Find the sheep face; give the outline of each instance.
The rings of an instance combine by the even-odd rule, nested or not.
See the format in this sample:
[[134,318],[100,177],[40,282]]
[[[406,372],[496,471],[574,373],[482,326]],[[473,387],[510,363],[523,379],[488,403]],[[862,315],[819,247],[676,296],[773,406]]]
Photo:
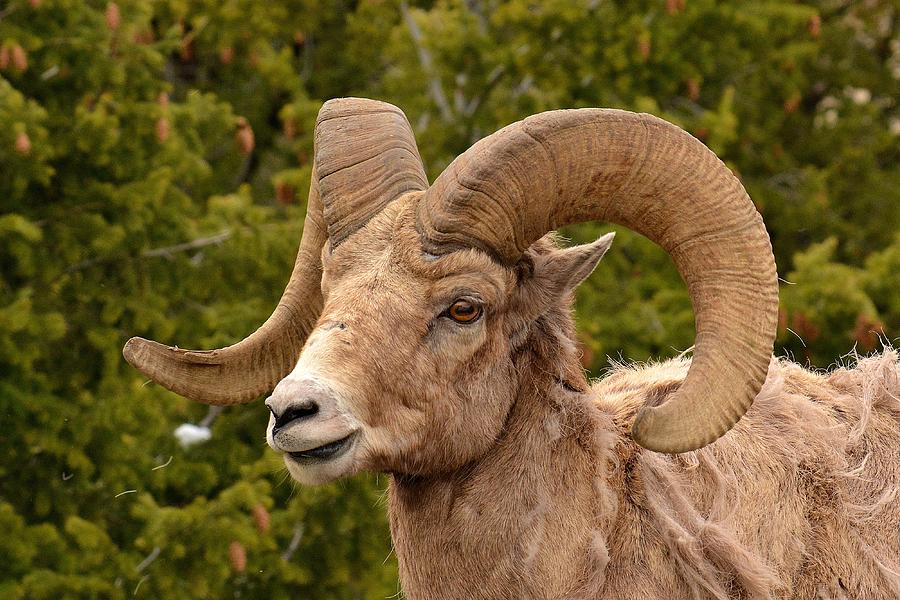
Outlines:
[[266,403],[272,411],[267,434],[269,446],[283,454],[290,474],[301,483],[318,484],[363,470],[420,475],[451,471],[483,455],[499,436],[516,394],[518,376],[513,357],[525,339],[530,324],[551,306],[557,306],[569,296],[568,291],[591,271],[611,241],[560,251],[545,239],[535,244],[527,270],[504,267],[479,250],[464,250],[438,257],[423,252],[412,209],[419,196],[413,193],[396,201],[334,250],[323,251],[323,310],[294,370],[280,382]]

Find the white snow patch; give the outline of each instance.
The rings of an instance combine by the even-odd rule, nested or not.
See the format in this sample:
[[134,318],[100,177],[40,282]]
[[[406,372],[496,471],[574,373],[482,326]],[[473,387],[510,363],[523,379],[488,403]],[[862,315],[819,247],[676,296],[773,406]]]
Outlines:
[[208,441],[211,437],[212,433],[209,427],[199,426],[189,423],[184,423],[177,428],[174,432],[175,437],[177,438],[181,446],[185,448]]

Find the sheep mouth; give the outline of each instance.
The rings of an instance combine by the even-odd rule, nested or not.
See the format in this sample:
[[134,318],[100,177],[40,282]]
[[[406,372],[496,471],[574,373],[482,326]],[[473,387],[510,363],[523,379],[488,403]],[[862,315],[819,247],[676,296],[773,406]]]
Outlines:
[[346,453],[352,445],[356,435],[356,431],[347,436],[338,440],[317,447],[302,451],[294,452],[290,452],[289,456],[294,460],[301,463],[321,462],[334,459]]

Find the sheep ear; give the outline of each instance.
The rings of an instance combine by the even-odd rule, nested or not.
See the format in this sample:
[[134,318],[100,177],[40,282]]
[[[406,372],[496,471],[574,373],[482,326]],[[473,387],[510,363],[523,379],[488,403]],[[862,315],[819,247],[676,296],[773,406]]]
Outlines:
[[558,250],[543,256],[544,260],[535,265],[535,275],[545,289],[553,294],[561,295],[573,290],[591,274],[610,247],[616,234],[612,232],[604,235],[592,243],[580,245]]

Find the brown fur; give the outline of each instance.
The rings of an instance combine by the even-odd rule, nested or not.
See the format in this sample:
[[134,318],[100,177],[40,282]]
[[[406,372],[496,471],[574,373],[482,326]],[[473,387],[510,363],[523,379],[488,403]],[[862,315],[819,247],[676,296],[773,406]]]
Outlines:
[[[900,365],[893,349],[861,361],[852,369],[841,369],[831,374],[815,374],[787,361],[773,361],[765,387],[746,416],[720,441],[701,450],[671,457],[640,451],[623,439],[616,456],[643,484],[644,494],[625,494],[624,503],[645,511],[675,562],[683,590],[672,597],[885,598],[900,594],[897,557],[900,553],[900,511],[891,503],[900,488],[898,430],[900,411]],[[638,368],[619,368],[595,386],[598,407],[622,425],[636,409],[649,389],[669,389],[683,378],[689,361],[682,360]],[[630,527],[645,525],[637,518]]]
[[[539,240],[515,269],[504,268],[477,250],[460,251],[437,259],[423,254],[412,218],[416,194],[397,201],[323,259],[325,307],[296,370],[275,391],[269,405],[279,412],[295,400],[290,392],[307,379],[330,391],[359,436],[351,452],[334,466],[306,466],[285,458],[296,479],[314,483],[366,470],[392,473],[389,516],[404,592],[409,598],[512,599],[832,598],[879,599],[900,596],[900,512],[897,500],[900,478],[900,364],[893,350],[829,374],[811,373],[788,361],[772,361],[765,386],[744,418],[724,437],[704,449],[675,456],[653,453],[632,443],[627,431],[638,407],[648,398],[661,402],[683,382],[689,360],[617,369],[590,387],[579,365],[570,310],[572,290],[600,258],[603,249],[558,250],[550,239]],[[458,326],[440,316],[441,308],[462,292],[476,292],[485,302],[485,315],[476,325]],[[301,441],[311,423],[299,425],[289,439]]]

